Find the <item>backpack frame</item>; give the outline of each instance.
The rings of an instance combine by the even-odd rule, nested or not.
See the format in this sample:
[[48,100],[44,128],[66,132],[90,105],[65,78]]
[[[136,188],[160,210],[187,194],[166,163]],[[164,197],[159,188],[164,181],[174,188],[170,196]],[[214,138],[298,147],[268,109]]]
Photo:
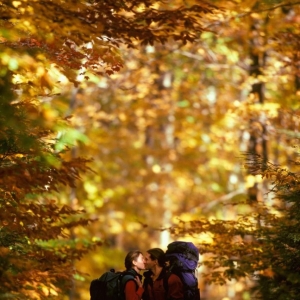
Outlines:
[[198,280],[195,273],[198,265],[199,257],[199,251],[197,247],[191,242],[176,241],[169,244],[167,248],[166,255],[166,259],[170,264],[167,270],[167,274],[164,278],[163,285],[167,293],[168,287],[168,280],[171,274],[174,274],[178,276],[182,282],[184,287],[184,300],[200,300],[200,291],[198,285]]

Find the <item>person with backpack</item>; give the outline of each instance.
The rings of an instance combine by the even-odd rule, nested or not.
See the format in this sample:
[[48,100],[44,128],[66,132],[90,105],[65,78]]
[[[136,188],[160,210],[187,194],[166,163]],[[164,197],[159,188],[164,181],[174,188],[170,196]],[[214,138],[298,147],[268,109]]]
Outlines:
[[142,283],[142,275],[140,275],[140,272],[145,269],[145,266],[143,254],[138,250],[133,250],[135,251],[131,251],[126,255],[125,259],[125,263],[126,273],[130,275],[132,275],[132,279],[127,280],[127,281],[124,288],[125,300],[141,300],[144,290]]
[[134,250],[127,253],[125,260],[125,266],[126,270],[121,272],[117,272],[113,269],[102,274],[99,278],[92,280],[90,287],[90,300],[141,300],[144,289],[141,282],[142,278],[141,271],[145,269],[144,258],[142,252],[138,250]]
[[146,251],[144,258],[145,263],[145,267],[148,271],[144,272],[144,283],[143,285],[144,289],[143,300],[183,300],[184,298],[183,284],[179,277],[175,274],[168,274],[168,272],[165,263],[165,254],[163,250],[159,248],[153,248]]

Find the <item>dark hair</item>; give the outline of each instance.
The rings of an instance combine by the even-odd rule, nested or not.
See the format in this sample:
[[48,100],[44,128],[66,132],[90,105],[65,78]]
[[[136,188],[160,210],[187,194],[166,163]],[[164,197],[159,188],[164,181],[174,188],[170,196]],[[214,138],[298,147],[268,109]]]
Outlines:
[[151,260],[155,260],[155,258],[158,262],[159,266],[164,267],[165,265],[165,254],[163,250],[159,248],[154,248],[147,250],[147,253],[149,253]]
[[142,252],[138,250],[133,250],[129,252],[128,253],[125,258],[125,266],[126,270],[128,270],[132,268],[133,266],[133,261],[137,260],[137,259]]

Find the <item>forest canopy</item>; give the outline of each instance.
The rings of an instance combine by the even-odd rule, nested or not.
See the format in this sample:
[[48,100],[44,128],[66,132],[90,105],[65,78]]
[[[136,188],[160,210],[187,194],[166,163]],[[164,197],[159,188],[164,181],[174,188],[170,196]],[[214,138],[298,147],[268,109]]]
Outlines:
[[[200,249],[202,262],[198,272],[203,299],[219,299],[220,295],[234,299],[294,299],[298,294],[298,214],[299,92],[300,88],[299,57],[299,3],[280,1],[180,1],[131,0],[85,1],[62,0],[42,1],[2,1],[0,7],[0,218],[0,298],[37,299],[87,299],[90,280],[111,267],[123,269],[124,253],[133,248],[165,247],[173,239],[191,239]],[[216,293],[215,284],[222,286]]]

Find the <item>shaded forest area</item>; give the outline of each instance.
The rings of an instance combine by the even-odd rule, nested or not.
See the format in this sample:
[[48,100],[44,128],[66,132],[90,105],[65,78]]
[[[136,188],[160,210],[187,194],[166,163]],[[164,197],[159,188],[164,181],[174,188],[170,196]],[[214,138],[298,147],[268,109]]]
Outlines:
[[300,293],[299,169],[300,23],[300,2],[273,0],[254,1],[138,0],[74,1],[70,0],[34,1],[2,1],[0,5],[0,291],[0,299],[89,299],[89,282],[111,267],[122,270],[124,255],[129,250],[138,248],[144,251],[152,247],[166,248],[169,242],[180,239],[193,241],[200,249],[201,261],[198,271],[202,299],[219,300],[276,299],[295,300]]

